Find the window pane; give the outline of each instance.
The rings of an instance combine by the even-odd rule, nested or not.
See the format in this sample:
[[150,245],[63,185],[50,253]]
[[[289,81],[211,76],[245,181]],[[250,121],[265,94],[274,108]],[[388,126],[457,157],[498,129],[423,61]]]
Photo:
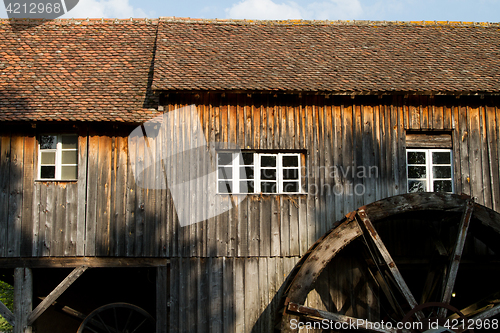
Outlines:
[[276,187],[276,182],[262,182],[261,185],[261,189],[262,193],[275,193],[277,192]]
[[42,151],[41,154],[41,163],[42,165],[47,164],[55,164],[55,152],[47,151]]
[[254,171],[253,167],[240,167],[240,171],[239,178],[242,179],[253,179],[254,177]]
[[231,193],[230,184],[229,182],[219,181],[218,185],[218,189],[219,193]]
[[259,177],[263,180],[276,180],[276,169],[261,169],[261,177]]
[[254,193],[254,182],[252,181],[240,181],[240,193]]
[[282,159],[283,167],[298,167],[298,156],[283,156],[283,161]]
[[283,182],[283,191],[286,192],[299,192],[299,183],[297,182]]
[[434,191],[437,192],[452,192],[452,184],[451,180],[437,180],[439,181],[434,181]]
[[261,167],[275,167],[276,165],[276,156],[270,156],[266,155],[261,157]]
[[423,181],[414,181],[412,180],[408,182],[408,192],[410,193],[421,192],[425,192],[426,190],[426,183]]
[[56,136],[41,136],[40,139],[40,149],[56,149],[57,141]]
[[62,166],[61,169],[61,179],[64,180],[73,180],[78,178],[77,173],[77,166]]
[[62,143],[62,149],[76,149],[77,147],[78,137],[75,135],[65,135],[61,137]]
[[219,176],[218,174],[219,179],[232,179],[232,168],[230,167],[220,167],[218,171],[219,171]]
[[244,165],[252,165],[253,163],[254,158],[254,154],[252,153],[242,153],[243,161]]
[[62,164],[77,164],[78,159],[77,152],[78,151],[62,151]]
[[54,179],[55,177],[55,166],[41,166],[41,178],[46,179]]
[[287,180],[292,179],[299,179],[298,171],[300,171],[297,169],[284,169],[283,172],[283,179]]
[[450,157],[450,152],[433,152],[432,154],[432,158],[433,164],[451,164]]
[[408,169],[408,178],[426,178],[426,167],[424,166],[409,166]]
[[228,165],[232,164],[232,153],[219,153],[218,156],[218,165]]
[[434,178],[451,178],[451,167],[449,166],[437,166],[439,167],[434,166],[433,169],[433,174]]
[[412,151],[408,152],[408,164],[424,164],[426,163],[425,158],[425,152],[410,152]]

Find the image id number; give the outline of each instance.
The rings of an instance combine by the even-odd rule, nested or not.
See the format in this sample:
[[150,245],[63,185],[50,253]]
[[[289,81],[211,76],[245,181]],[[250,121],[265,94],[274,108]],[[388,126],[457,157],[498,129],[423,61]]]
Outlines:
[[22,3],[24,4],[18,3],[9,3],[6,9],[8,14],[14,13],[12,14],[41,14],[48,13],[46,14],[57,13],[62,13],[63,9],[60,3]]

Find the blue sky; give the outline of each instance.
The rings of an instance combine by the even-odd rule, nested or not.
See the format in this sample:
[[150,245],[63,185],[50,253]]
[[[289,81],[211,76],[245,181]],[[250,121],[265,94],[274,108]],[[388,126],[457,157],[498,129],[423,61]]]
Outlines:
[[[397,20],[401,21],[420,20],[495,22],[500,22],[500,0],[349,0],[314,0],[310,1],[298,0],[293,1],[281,0],[175,0],[80,0],[78,5],[64,17],[87,18],[85,17],[98,18],[102,17],[111,18],[146,17],[155,18],[162,16],[169,16],[203,18],[292,19],[366,20]],[[4,6],[0,6],[0,17],[7,17]]]

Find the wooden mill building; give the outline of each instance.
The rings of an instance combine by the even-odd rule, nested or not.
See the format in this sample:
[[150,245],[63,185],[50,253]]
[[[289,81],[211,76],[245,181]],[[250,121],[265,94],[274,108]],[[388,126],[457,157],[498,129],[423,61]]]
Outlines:
[[[267,332],[289,329],[290,317],[313,322],[326,317],[342,322],[345,316],[376,321],[403,314],[436,298],[459,309],[469,318],[482,314],[488,320],[498,318],[498,305],[491,300],[498,287],[499,262],[497,255],[500,203],[500,24],[417,22],[245,21],[162,18],[154,20],[108,20],[0,21],[0,267],[3,280],[15,286],[15,311],[0,304],[0,314],[14,325],[14,332],[123,332],[130,321],[145,332]],[[377,239],[368,237],[369,215],[414,293],[415,305]],[[325,245],[344,250],[337,240],[344,240],[346,254],[316,269],[311,260]],[[177,111],[168,128],[156,129],[152,140],[131,133],[148,133],[155,120]],[[176,199],[170,183],[181,176],[192,182]],[[195,130],[208,146],[189,150],[190,134]],[[169,156],[169,164],[147,166],[148,156]],[[438,266],[453,253],[463,258],[457,276],[458,263]],[[179,217],[209,216],[194,223],[183,223]],[[217,214],[208,214],[214,203],[224,208]],[[435,253],[438,260],[423,260],[421,256]],[[391,287],[403,293],[402,297],[386,291]],[[210,151],[208,143],[216,143],[215,156]],[[385,257],[369,257],[376,249]],[[327,233],[335,225],[340,233]],[[437,276],[445,281],[441,291]],[[329,258],[338,252],[322,253]]]

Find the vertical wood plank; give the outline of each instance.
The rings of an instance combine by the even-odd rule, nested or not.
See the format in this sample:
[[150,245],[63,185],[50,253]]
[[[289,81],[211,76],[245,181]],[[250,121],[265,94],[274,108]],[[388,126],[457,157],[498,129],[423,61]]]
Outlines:
[[99,165],[96,171],[98,174],[97,182],[99,187],[98,192],[97,201],[96,232],[96,255],[109,255],[110,249],[110,218],[111,186],[111,138],[105,134],[99,138]]
[[463,193],[462,185],[463,181],[461,157],[462,149],[462,138],[460,132],[459,112],[459,108],[453,106],[451,107],[446,107],[445,110],[450,110],[450,113],[445,112],[445,122],[449,122],[447,118],[449,115],[449,121],[450,125],[453,129],[452,135],[453,145],[453,165],[455,192],[458,193]]
[[210,258],[208,259],[210,270],[209,276],[210,294],[210,317],[209,321],[210,325],[209,332],[214,332],[214,333],[223,331],[223,322],[222,299],[222,258]]
[[269,197],[265,197],[260,200],[259,214],[260,214],[258,219],[260,222],[260,247],[259,256],[271,256],[271,220],[273,215],[272,210],[272,205],[274,201],[273,195]]
[[249,196],[247,200],[248,206],[248,256],[259,256],[260,244],[260,234],[261,236],[260,227],[260,214],[259,210],[260,206],[260,198],[255,196]]
[[2,221],[0,224],[0,256],[4,257],[6,256],[8,240],[8,227],[9,197],[10,168],[10,146],[11,138],[10,133],[6,131],[1,134],[0,139],[0,221]]
[[66,215],[64,218],[66,222],[66,228],[64,237],[64,256],[76,256],[77,234],[77,229],[78,195],[78,183],[68,183],[66,190]]
[[472,196],[476,199],[479,204],[484,204],[484,195],[482,161],[482,155],[481,153],[482,149],[480,129],[480,116],[478,107],[468,107],[469,114],[468,131],[470,136],[469,147],[469,156],[468,160],[470,173],[470,183],[472,192]]
[[499,140],[497,130],[498,132],[498,125],[496,117],[495,107],[491,106],[487,106],[486,109],[485,116],[487,136],[488,154],[489,165],[490,173],[490,181],[492,201],[492,206],[491,208],[497,211],[500,210],[500,189],[498,185],[500,182],[500,178],[499,171],[500,169],[498,151],[499,147],[498,140]]
[[9,188],[8,211],[8,221],[7,219],[8,230],[7,257],[15,257],[20,255],[22,216],[22,205],[23,179],[24,141],[23,137],[17,134],[13,134],[11,139],[10,156],[10,165],[9,180],[10,184]]
[[258,321],[259,323],[258,327],[254,327],[260,332],[273,332],[269,328],[270,316],[269,309],[267,309],[270,300],[268,292],[269,284],[269,276],[275,273],[274,271],[268,272],[268,258],[264,257],[259,257],[258,264],[259,268],[258,270],[259,274],[258,281],[259,289],[255,291],[259,294],[259,307],[258,311],[259,317]]
[[419,101],[421,112],[421,117],[420,121],[421,121],[420,127],[423,129],[429,129],[429,123],[430,125],[429,118],[429,114],[428,97],[424,95],[420,95],[422,96],[419,96]]
[[259,301],[259,293],[260,287],[259,285],[258,258],[251,257],[245,260],[245,273],[244,277],[245,291],[244,299],[245,311],[245,332],[250,332],[253,328],[258,319],[260,307]]
[[209,320],[208,316],[209,302],[208,293],[207,291],[209,287],[208,280],[209,274],[208,276],[207,258],[200,258],[196,261],[198,262],[197,269],[198,292],[197,295],[198,308],[197,315],[197,333],[203,333],[208,332],[209,328]]
[[33,238],[33,209],[35,205],[34,199],[34,192],[35,188],[34,183],[34,168],[36,167],[34,163],[35,158],[34,157],[36,150],[35,148],[36,142],[34,134],[31,130],[28,135],[24,137],[23,185],[22,198],[22,215],[23,217],[21,223],[21,245],[20,252],[21,256],[30,256],[32,252]]
[[223,280],[222,284],[223,296],[222,302],[223,312],[223,332],[235,332],[235,303],[241,300],[235,299],[234,280],[234,258],[222,258],[222,266],[223,272],[222,276]]
[[85,250],[86,244],[85,244],[86,212],[86,205],[80,203],[83,198],[87,199],[87,165],[88,132],[86,126],[80,126],[78,133],[78,181],[77,198],[78,198],[76,222],[77,226],[76,235],[76,255],[81,256],[85,255]]
[[234,258],[234,283],[235,313],[235,332],[246,332],[245,321],[245,311],[246,307],[245,298],[245,258]]
[[87,187],[87,210],[86,217],[87,215],[86,232],[85,231],[86,237],[85,256],[96,256],[96,237],[97,215],[97,200],[99,191],[98,190],[99,150],[99,137],[95,131],[89,131],[88,148],[88,173],[87,180],[88,178]]
[[479,106],[479,120],[480,126],[479,130],[480,134],[480,151],[482,155],[481,158],[482,161],[480,173],[482,175],[483,191],[483,201],[485,206],[489,207],[493,207],[492,194],[491,179],[489,154],[488,135],[488,124],[486,123],[487,111],[484,106]]
[[[271,205],[270,210],[270,224],[271,222],[270,230],[271,234],[270,245],[271,247],[270,252],[270,256],[279,256],[281,253],[281,239],[280,241],[281,232],[280,228],[281,222],[281,196],[274,196],[270,201]],[[308,221],[303,221],[304,225]],[[306,243],[307,241],[307,231],[306,233]]]
[[180,272],[180,266],[179,264],[180,258],[170,258],[170,283],[169,287],[170,291],[169,310],[169,332],[178,332],[180,327],[179,318],[179,306],[180,308],[179,299],[184,296],[179,294]]
[[469,154],[469,141],[470,135],[468,127],[468,118],[467,111],[468,111],[466,106],[458,106],[459,132],[459,138],[460,143],[458,147],[456,147],[460,149],[460,159],[459,163],[461,168],[461,186],[462,192],[468,195],[472,195],[471,189],[470,178],[470,170],[468,161],[471,157]]
[[125,223],[125,234],[124,245],[125,257],[133,256],[135,252],[135,221],[136,193],[137,188],[136,184],[136,180],[132,171],[137,167],[137,136],[132,137],[129,137],[127,145],[128,165],[126,184],[126,200]]
[[419,97],[415,95],[413,95],[409,97],[408,101],[409,105],[410,129],[414,129],[417,130],[421,129],[421,112],[420,108]]
[[127,188],[127,176],[128,172],[127,149],[127,138],[121,135],[117,135],[116,140],[116,163],[115,161],[116,169],[115,187],[116,191],[114,209],[113,215],[114,225],[113,231],[115,235],[114,237],[115,243],[114,250],[114,255],[119,256],[126,256],[126,242],[125,240],[127,235],[126,226],[127,228],[126,222]]

